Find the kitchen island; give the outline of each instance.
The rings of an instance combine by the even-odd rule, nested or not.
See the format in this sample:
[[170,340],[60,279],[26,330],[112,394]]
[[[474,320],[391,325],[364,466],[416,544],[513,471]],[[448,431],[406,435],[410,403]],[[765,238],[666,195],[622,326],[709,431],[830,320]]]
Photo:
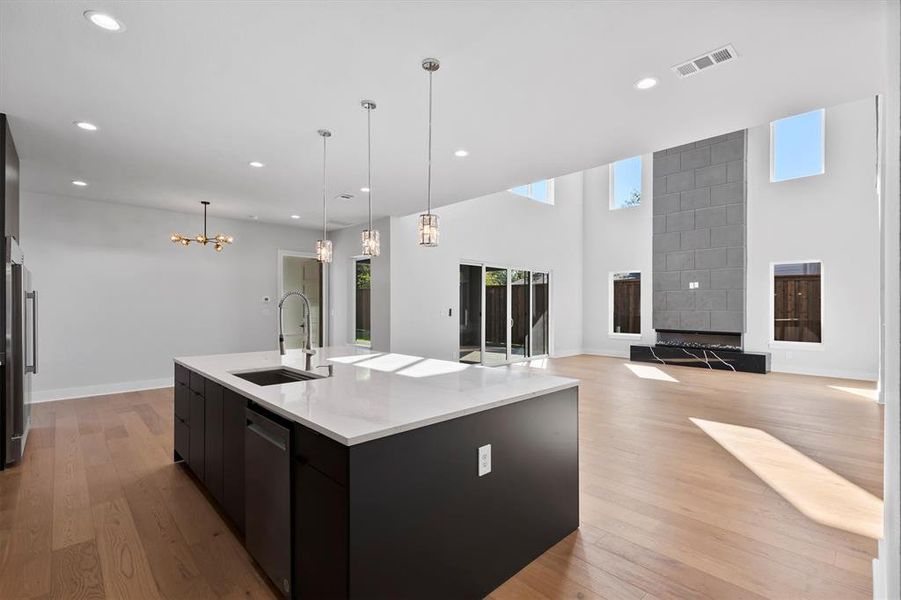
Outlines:
[[578,382],[519,366],[487,368],[351,347],[320,348],[306,373],[302,351],[249,353],[175,358],[175,460],[183,460],[241,534],[250,553],[284,595],[303,598],[481,598],[578,527]]

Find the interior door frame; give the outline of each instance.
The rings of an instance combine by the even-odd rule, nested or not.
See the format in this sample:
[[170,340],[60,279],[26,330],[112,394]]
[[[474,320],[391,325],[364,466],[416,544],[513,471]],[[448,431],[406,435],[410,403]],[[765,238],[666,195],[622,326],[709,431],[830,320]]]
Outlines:
[[[321,304],[322,332],[321,346],[324,347],[331,345],[331,309],[329,283],[329,263],[322,263],[320,287],[322,295]],[[275,300],[277,310],[277,303],[284,293],[283,276],[284,276],[283,261],[284,257],[292,257],[317,259],[317,254],[310,252],[278,249],[277,254],[277,278],[278,296]]]

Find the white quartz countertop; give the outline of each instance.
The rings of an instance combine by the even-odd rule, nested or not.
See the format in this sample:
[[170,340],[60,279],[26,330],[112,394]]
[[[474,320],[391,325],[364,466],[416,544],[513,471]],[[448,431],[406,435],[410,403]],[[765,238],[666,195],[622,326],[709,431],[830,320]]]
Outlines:
[[266,386],[260,386],[235,376],[235,372],[285,367],[303,371],[303,354],[298,350],[289,350],[285,357],[275,351],[184,357],[174,358],[176,362],[248,398],[281,416],[309,427],[343,444],[350,446],[579,385],[578,380],[547,375],[539,369],[523,366],[485,367],[399,354],[374,352],[363,348],[349,346],[318,349],[313,359],[313,372],[327,374],[326,363],[334,364],[334,377]]

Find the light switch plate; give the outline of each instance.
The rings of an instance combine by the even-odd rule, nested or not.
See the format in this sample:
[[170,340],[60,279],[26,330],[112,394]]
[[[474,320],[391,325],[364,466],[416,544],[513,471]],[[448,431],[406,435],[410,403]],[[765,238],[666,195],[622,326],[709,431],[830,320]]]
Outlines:
[[491,445],[489,444],[478,448],[478,476],[481,477],[491,472]]

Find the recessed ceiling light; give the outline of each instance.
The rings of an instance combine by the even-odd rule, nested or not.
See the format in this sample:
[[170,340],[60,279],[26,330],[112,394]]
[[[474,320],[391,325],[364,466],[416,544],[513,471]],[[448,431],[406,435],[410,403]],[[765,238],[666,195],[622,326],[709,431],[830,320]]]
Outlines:
[[251,161],[248,163],[250,167],[256,168],[261,168],[265,166],[264,163],[257,161]]
[[360,191],[364,193],[368,193],[370,190],[370,188],[366,187],[362,187],[361,186]]
[[656,79],[651,77],[647,77],[641,79],[634,84],[634,88],[641,90],[646,90],[654,87],[658,83]]
[[296,215],[291,215],[291,219],[299,219],[301,218],[300,215],[298,215],[294,214]]
[[469,152],[465,150],[461,149],[458,150],[453,154],[457,157],[464,157],[468,156]]
[[79,128],[88,131],[97,131],[98,127],[94,124],[86,121],[75,121],[74,124]]
[[79,180],[73,180],[71,183],[76,186],[80,187],[84,187],[88,185],[85,181]]
[[83,13],[85,18],[98,27],[111,32],[120,32],[125,30],[124,24],[109,14],[98,11],[88,10]]

